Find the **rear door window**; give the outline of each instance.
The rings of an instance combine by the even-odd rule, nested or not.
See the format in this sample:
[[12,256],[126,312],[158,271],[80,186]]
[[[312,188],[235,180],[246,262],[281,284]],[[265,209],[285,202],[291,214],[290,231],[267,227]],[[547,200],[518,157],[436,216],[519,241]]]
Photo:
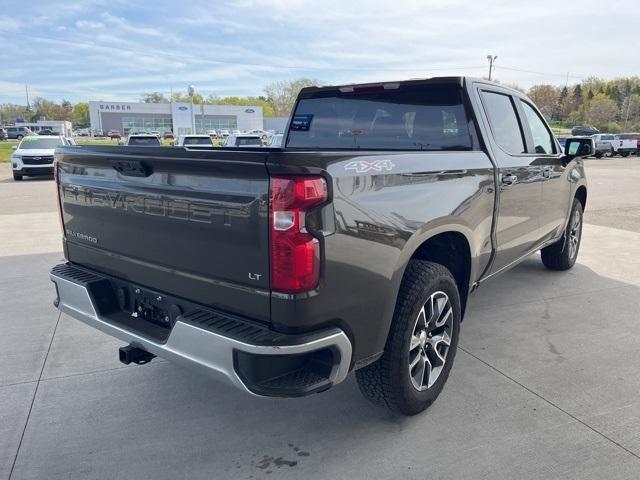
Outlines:
[[483,91],[482,96],[485,110],[489,119],[493,136],[497,144],[508,153],[513,154],[519,154],[526,153],[525,143],[522,132],[513,101],[509,95],[499,93],[495,92]]
[[340,88],[305,92],[296,106],[291,122],[287,143],[287,148],[338,149],[356,150],[361,149],[388,150],[473,150],[474,146],[471,124],[464,105],[462,88],[456,84],[423,84],[396,84]]
[[529,153],[544,154],[551,154],[555,153],[552,136],[543,120],[531,105],[524,101],[520,100],[533,141],[534,152]]

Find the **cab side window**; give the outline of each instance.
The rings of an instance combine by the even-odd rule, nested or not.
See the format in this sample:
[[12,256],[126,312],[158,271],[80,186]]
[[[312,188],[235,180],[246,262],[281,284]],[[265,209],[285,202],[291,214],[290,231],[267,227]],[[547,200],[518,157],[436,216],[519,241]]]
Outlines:
[[547,128],[545,122],[541,119],[539,115],[531,105],[524,101],[520,100],[523,110],[527,120],[532,137],[534,146],[534,152],[529,153],[544,154],[551,154],[555,153],[553,145],[554,143],[551,134]]
[[519,154],[526,153],[525,143],[522,132],[513,101],[509,95],[493,92],[483,91],[482,96],[486,112],[490,122],[493,136],[497,144],[508,153],[513,154]]

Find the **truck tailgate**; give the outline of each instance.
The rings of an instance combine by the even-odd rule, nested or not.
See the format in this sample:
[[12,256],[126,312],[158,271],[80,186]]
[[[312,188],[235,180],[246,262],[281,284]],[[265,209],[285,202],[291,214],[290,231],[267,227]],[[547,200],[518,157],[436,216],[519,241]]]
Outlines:
[[266,153],[256,151],[199,150],[159,147],[73,147],[57,150],[59,193],[64,231],[65,254],[70,261],[146,287],[263,321],[269,321],[269,290],[268,175],[265,165]]

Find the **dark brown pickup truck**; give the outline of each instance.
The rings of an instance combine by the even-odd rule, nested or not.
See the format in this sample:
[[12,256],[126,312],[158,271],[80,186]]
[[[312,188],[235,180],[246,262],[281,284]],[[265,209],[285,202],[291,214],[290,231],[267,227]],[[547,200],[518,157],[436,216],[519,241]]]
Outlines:
[[562,150],[536,107],[522,93],[482,80],[455,77],[387,83],[304,89],[299,96],[281,148],[65,147],[56,151],[56,170],[66,261],[51,271],[60,310],[129,344],[119,350],[122,362],[146,363],[158,355],[227,379],[242,390],[261,396],[299,396],[326,390],[355,371],[361,391],[372,401],[408,415],[423,411],[440,393],[452,367],[468,295],[479,285],[541,249],[544,265],[560,271],[572,267],[578,253],[587,189],[581,157],[593,153],[591,139],[570,138]]

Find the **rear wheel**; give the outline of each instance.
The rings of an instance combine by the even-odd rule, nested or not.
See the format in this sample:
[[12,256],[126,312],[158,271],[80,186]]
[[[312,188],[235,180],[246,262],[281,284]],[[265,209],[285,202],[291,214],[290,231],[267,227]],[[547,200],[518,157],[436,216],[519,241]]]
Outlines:
[[626,158],[627,157],[629,156],[629,152],[625,151],[626,152],[621,152],[621,156]]
[[615,155],[615,150],[611,147],[607,155],[609,157],[614,157]]
[[23,139],[23,135],[21,134],[17,135],[17,140],[21,140]]
[[574,199],[569,220],[562,238],[553,244],[546,247],[541,250],[541,258],[544,265],[548,268],[554,270],[567,270],[573,267],[576,261],[581,241],[581,237],[583,221],[583,208],[581,203],[578,199]]
[[598,151],[595,153],[595,157],[599,159],[602,158],[603,154],[601,151]]
[[413,259],[409,264],[399,292],[396,308],[383,355],[380,359],[356,372],[359,388],[366,398],[374,403],[405,415],[412,415],[422,412],[438,397],[447,379],[453,363],[457,348],[461,314],[460,298],[456,283],[452,275],[443,265]]

